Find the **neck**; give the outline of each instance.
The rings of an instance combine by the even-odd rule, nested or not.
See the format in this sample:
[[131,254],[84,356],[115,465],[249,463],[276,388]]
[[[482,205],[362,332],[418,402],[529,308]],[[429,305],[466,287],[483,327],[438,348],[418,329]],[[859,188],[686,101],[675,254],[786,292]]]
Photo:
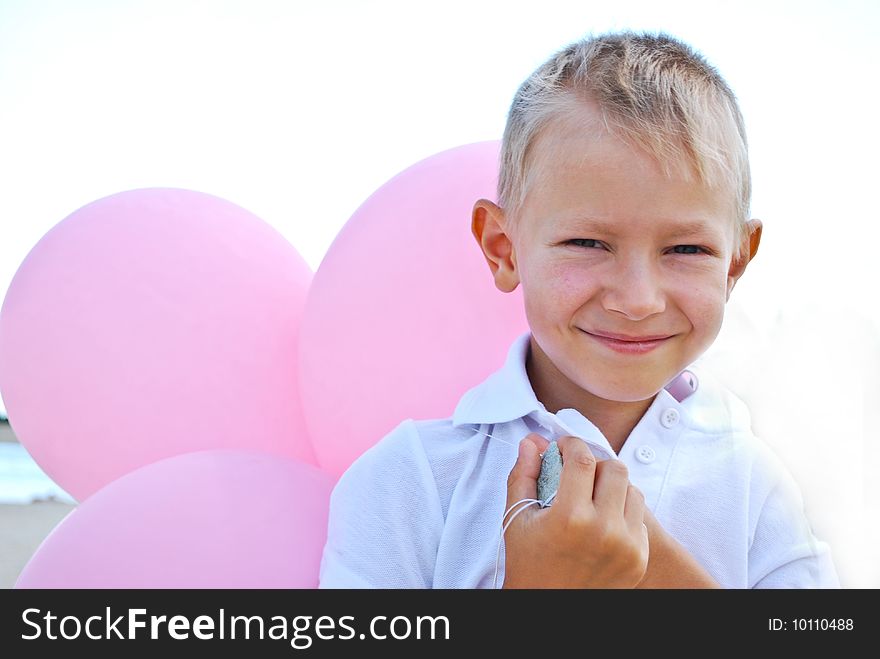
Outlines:
[[615,453],[619,453],[629,435],[653,401],[654,397],[639,401],[616,401],[600,398],[583,389],[568,379],[536,345],[532,338],[526,363],[526,367],[530,382],[538,400],[552,413],[568,408],[575,409],[592,422],[602,433],[608,441]]

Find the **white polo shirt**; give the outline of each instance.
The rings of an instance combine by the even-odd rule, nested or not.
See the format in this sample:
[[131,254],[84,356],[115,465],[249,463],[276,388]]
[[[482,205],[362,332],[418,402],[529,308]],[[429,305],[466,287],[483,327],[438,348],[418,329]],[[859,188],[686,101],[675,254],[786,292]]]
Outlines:
[[[492,588],[502,517],[505,511],[507,478],[517,458],[517,444],[531,431],[552,440],[570,434],[584,439],[598,459],[620,459],[627,465],[631,482],[640,489],[656,518],[724,588],[840,587],[827,545],[814,537],[806,520],[798,487],[772,451],[752,434],[746,405],[695,366],[700,388],[681,402],[662,389],[616,455],[599,429],[573,408],[551,414],[535,396],[525,368],[530,336],[526,332],[512,344],[504,367],[462,396],[451,419],[405,421],[359,458],[340,479],[331,496],[328,536],[321,563],[320,588]],[[504,553],[502,544],[498,585],[503,583]]]

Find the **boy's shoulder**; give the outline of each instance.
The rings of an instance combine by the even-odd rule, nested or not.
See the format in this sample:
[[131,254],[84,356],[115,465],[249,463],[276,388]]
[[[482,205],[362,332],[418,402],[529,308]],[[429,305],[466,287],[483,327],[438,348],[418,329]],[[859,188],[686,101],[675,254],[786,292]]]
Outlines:
[[423,467],[433,464],[437,460],[451,459],[456,453],[461,453],[468,448],[475,435],[473,426],[467,425],[454,426],[452,417],[431,419],[416,419],[410,418],[402,421],[359,457],[351,468],[362,470],[367,469],[372,465],[395,466],[403,471],[417,465]]
[[354,461],[340,478],[334,491],[334,500],[362,500],[376,499],[385,502],[404,499],[420,503],[412,505],[436,505],[438,511],[444,512],[451,491],[481,443],[481,437],[472,426],[454,426],[451,418],[418,420],[410,418],[400,423]]
[[454,425],[452,416],[445,418],[423,419],[408,418],[402,421],[377,442],[373,448],[381,447],[386,450],[393,450],[417,441],[421,443],[430,443],[446,442],[451,439],[465,439],[473,436],[473,425]]
[[410,418],[403,421],[376,444],[377,451],[385,454],[410,453],[414,451],[424,454],[430,461],[459,452],[468,447],[475,436],[474,426],[469,424],[455,426],[452,417],[445,418],[423,419]]
[[692,429],[707,434],[732,435],[752,435],[752,420],[747,404],[729,388],[709,369],[697,363],[688,369],[697,376],[699,384],[696,393],[683,401],[682,408],[686,412]]
[[721,379],[705,366],[695,365],[692,369],[700,380],[698,395],[684,401],[683,407],[687,409],[690,420],[691,429],[697,432],[700,439],[716,441],[710,443],[719,448],[725,446],[726,459],[739,455],[737,462],[748,464],[753,478],[761,474],[763,478],[771,482],[776,482],[784,476],[786,470],[783,462],[772,446],[760,434],[754,427],[748,406],[739,395],[727,386]]

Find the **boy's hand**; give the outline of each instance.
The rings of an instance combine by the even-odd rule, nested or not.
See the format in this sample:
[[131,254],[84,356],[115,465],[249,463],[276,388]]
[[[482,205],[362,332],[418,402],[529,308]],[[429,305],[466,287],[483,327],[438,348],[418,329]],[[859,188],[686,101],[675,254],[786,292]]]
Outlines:
[[642,589],[672,588],[676,589],[721,588],[719,584],[670,534],[666,532],[647,507],[645,513],[645,523],[648,531],[651,550],[646,574],[637,587]]
[[[504,588],[631,588],[640,583],[645,575],[649,552],[644,498],[641,492],[629,483],[626,465],[617,460],[597,461],[583,440],[568,436],[557,441],[564,461],[558,493],[550,508],[529,507],[517,516],[505,533],[506,561]],[[518,458],[508,479],[507,507],[524,498],[535,498],[541,463],[540,454],[550,442],[533,432],[520,443]]]

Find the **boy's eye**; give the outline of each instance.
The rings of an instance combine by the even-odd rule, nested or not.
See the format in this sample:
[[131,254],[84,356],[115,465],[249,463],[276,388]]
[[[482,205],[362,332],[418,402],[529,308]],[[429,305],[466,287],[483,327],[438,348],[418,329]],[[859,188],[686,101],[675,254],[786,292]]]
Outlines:
[[699,246],[695,245],[678,245],[673,248],[673,252],[679,254],[692,254],[707,253],[707,250]]
[[601,242],[595,239],[572,239],[566,242],[570,244],[581,247],[593,248],[602,246]]

